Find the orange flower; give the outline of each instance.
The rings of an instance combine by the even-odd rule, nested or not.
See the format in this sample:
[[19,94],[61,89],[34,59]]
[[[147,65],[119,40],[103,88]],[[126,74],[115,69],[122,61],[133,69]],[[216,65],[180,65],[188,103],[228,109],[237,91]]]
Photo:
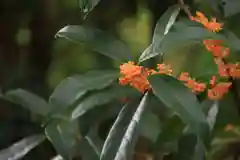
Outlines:
[[240,76],[240,65],[238,64],[227,64],[227,66],[229,73],[230,76],[235,78],[239,78]]
[[196,93],[203,92],[206,88],[206,84],[202,83],[199,83],[194,80],[196,79],[192,79],[187,72],[183,72],[179,77],[179,80],[185,82],[185,85],[192,90],[192,92]]
[[121,65],[120,66],[120,73],[124,76],[120,78],[119,79],[119,83],[122,85],[126,85],[128,84],[143,93],[150,88],[149,81],[148,83],[147,77],[149,74],[142,66],[138,66],[133,63],[135,62],[127,62],[129,63],[125,63]]
[[209,99],[214,100],[218,100],[220,99],[228,92],[229,88],[232,84],[233,83],[227,82],[221,82],[223,83],[219,83],[212,88],[210,89],[208,89],[208,95]]
[[224,63],[222,59],[218,58],[215,58],[214,60],[218,67],[218,71],[220,76],[223,77],[229,77],[228,68],[228,66]]
[[158,72],[159,74],[163,74],[172,75],[172,71],[173,73],[171,66],[170,65],[162,64],[157,64],[157,67],[159,71]]
[[212,18],[211,21],[208,20],[203,13],[197,11],[196,14],[195,18],[194,16],[190,17],[191,20],[201,23],[203,25],[209,30],[213,32],[217,32],[221,30],[223,25],[223,23],[218,23],[216,20],[216,18]]
[[230,51],[230,49],[228,48],[226,48],[221,45],[222,43],[222,41],[221,40],[217,40],[207,39],[209,40],[204,40],[203,43],[208,51],[210,51],[214,57],[223,58],[229,55]]
[[212,80],[211,78],[210,83],[211,87],[214,87],[216,83],[216,76],[212,76]]
[[186,82],[190,80],[189,73],[185,72],[182,72],[178,79],[181,81]]

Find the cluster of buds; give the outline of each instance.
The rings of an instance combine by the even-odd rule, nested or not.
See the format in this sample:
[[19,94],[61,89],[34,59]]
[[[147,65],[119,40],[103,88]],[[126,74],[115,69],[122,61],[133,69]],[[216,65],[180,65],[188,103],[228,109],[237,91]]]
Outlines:
[[[224,58],[230,55],[230,49],[223,46],[223,42],[220,40],[208,39],[203,41],[205,48],[211,53],[214,58],[214,62],[218,67],[218,75],[212,76],[208,86],[206,83],[198,82],[193,78],[189,76],[189,73],[185,72],[181,73],[177,80],[183,81],[182,82],[195,93],[207,92],[208,98],[212,100],[218,100],[222,98],[229,90],[232,84],[231,82],[222,81],[217,81],[217,77],[224,78],[228,78],[230,77],[235,78],[240,77],[240,64],[226,64]],[[162,64],[157,64],[158,70],[149,69],[142,66],[135,65],[134,62],[130,62],[120,65],[120,72],[122,76],[119,80],[122,85],[129,85],[135,88],[139,91],[143,93],[151,88],[149,83],[147,79],[149,75],[158,74],[164,74],[172,76],[172,70],[170,65]],[[208,20],[202,12],[196,12],[196,17],[191,16],[190,19],[197,22],[201,23],[204,27],[213,32],[217,32],[221,30],[223,25],[222,23],[218,23],[215,18]]]

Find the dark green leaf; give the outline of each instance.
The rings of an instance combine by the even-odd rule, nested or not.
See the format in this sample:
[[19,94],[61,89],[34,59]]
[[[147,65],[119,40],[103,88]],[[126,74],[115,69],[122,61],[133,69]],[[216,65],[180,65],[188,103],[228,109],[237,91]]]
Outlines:
[[[93,126],[97,125],[98,123],[103,121],[116,115],[120,110],[122,106],[121,105],[121,104],[115,101],[113,102],[102,106],[96,107],[88,111],[87,113],[80,117],[78,119],[80,131],[82,136],[85,137],[92,127]],[[101,108],[105,107],[104,108],[104,109]]]
[[129,60],[131,57],[131,53],[128,47],[121,41],[114,38],[110,36],[106,33],[98,29],[89,27],[79,26],[67,26],[58,31],[59,32],[55,35],[58,37],[62,37],[75,42],[79,43],[83,43],[87,45],[91,50],[99,53],[109,57],[113,59],[124,60]]
[[78,154],[79,152],[82,159],[83,160],[99,160],[99,157],[98,156],[92,147],[86,139],[84,138],[79,144],[77,152]]
[[90,131],[86,136],[87,137],[85,137],[88,142],[92,147],[98,156],[99,158],[100,156],[103,145],[103,143],[98,134],[98,127],[96,126],[92,126],[92,129]]
[[67,78],[60,83],[54,91],[51,96],[49,100],[49,104],[57,109],[67,107],[73,104],[76,100],[80,98],[88,91],[93,90],[97,90],[105,88],[118,78],[118,73],[115,71],[107,70],[103,70],[101,71],[91,71],[86,73],[82,75],[77,75],[70,77]]
[[149,77],[149,80],[152,87],[154,93],[166,106],[170,108],[179,115],[184,122],[190,125],[195,132],[196,134],[200,134],[202,125],[206,125],[207,123],[206,118],[203,112],[200,107],[201,107],[195,95],[186,87],[179,81],[176,79],[172,77],[164,75],[154,75]]
[[162,41],[161,46],[160,46],[163,52],[166,53],[178,48],[179,47],[185,46],[187,45],[197,43],[195,42],[202,43],[202,40],[207,39],[217,39],[222,40],[227,42],[227,39],[223,36],[219,34],[211,32],[206,29],[202,27],[194,27],[191,26],[183,28],[182,29],[170,32],[166,35]]
[[158,136],[160,132],[160,124],[159,120],[157,116],[151,112],[151,110],[147,108],[142,118],[140,125],[140,132],[141,136],[142,136],[152,141],[153,143],[156,142]]
[[188,134],[184,135],[179,139],[178,144],[178,152],[176,156],[176,159],[181,160],[192,160],[192,159],[194,155],[195,147],[197,143],[198,140],[196,135],[194,134]]
[[90,11],[96,6],[97,6],[97,4],[101,1],[99,0],[78,0],[79,2],[79,6],[81,10],[84,14],[86,17]]
[[206,158],[206,149],[203,143],[199,140],[198,139],[195,149],[194,154],[192,159],[195,160],[205,160]]
[[45,136],[41,134],[42,135],[36,135],[25,138],[13,144],[13,145],[8,148],[4,149],[0,151],[0,159],[3,160],[17,160],[21,159],[31,150],[40,144],[45,138]]
[[29,109],[31,112],[45,116],[50,110],[50,108],[46,101],[42,98],[34,94],[27,91],[21,89],[17,89],[17,90],[8,91],[5,96],[6,99],[12,102],[20,105],[24,107],[25,108]]
[[[166,122],[162,124],[161,131],[157,138],[157,140],[154,146],[154,156],[158,157],[157,159],[162,156],[166,153],[173,152],[177,152],[178,149],[177,144],[178,137],[179,139],[183,132],[183,130],[185,126],[182,121],[178,116],[174,115],[173,114],[171,118],[170,116]],[[159,156],[159,152],[161,153]]]
[[180,11],[180,7],[178,6],[172,6],[164,13],[158,21],[157,23],[154,31],[153,42],[154,45],[159,45],[164,37],[169,31],[175,22],[178,15]]
[[149,97],[149,93],[147,91],[143,97],[136,111],[133,116],[131,121],[122,139],[121,143],[114,159],[115,160],[121,160],[132,159],[132,152],[135,146],[139,133],[139,124],[147,105]]
[[160,54],[160,53],[163,54],[163,53],[159,47],[164,37],[169,31],[175,22],[180,10],[179,6],[172,6],[174,7],[170,7],[162,16],[158,21],[155,28],[152,43],[142,54],[139,59],[139,62],[142,62],[146,60],[156,56]]
[[136,109],[135,105],[136,106],[137,105],[135,101],[129,103],[124,106],[123,107],[119,113],[117,118],[116,120],[112,126],[105,141],[101,154],[100,158],[101,160],[105,160],[114,159],[117,149],[118,149],[125,132],[129,124]]
[[153,44],[152,44],[147,48],[145,50],[141,55],[139,59],[139,63],[149,59],[158,55],[160,54],[158,53],[153,51]]
[[73,148],[75,144],[76,146],[76,135],[77,137],[76,128],[76,124],[73,120],[73,122],[61,121],[51,121],[47,126],[45,130],[45,133],[48,139],[49,139],[56,150],[58,154],[60,154],[63,158],[67,160],[71,160],[73,152]]
[[224,11],[224,15],[225,17],[229,17],[237,14],[240,12],[240,1],[238,0],[222,0],[224,3],[223,7]]
[[96,106],[103,105],[101,104],[106,104],[116,99],[126,97],[135,97],[140,95],[137,91],[131,88],[127,87],[117,86],[98,93],[96,93],[90,96],[85,99],[73,110],[72,115],[72,119],[78,118],[79,117],[86,113],[89,110]]

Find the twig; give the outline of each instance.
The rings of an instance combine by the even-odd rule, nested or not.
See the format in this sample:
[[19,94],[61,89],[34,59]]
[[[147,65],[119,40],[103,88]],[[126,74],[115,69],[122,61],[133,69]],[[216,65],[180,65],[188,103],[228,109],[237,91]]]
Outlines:
[[180,5],[184,6],[183,7],[183,9],[188,16],[189,18],[193,16],[192,15],[189,9],[189,6],[184,3],[184,0],[178,0]]

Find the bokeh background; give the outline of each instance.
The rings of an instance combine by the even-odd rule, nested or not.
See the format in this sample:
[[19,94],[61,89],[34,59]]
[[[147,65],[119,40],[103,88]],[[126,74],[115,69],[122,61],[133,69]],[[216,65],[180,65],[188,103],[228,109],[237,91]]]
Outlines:
[[[84,20],[77,0],[0,0],[0,87],[2,91],[18,88],[22,88],[35,93],[46,98],[50,95],[54,88],[66,77],[75,73],[80,73],[97,68],[108,68],[117,67],[117,64],[110,59],[99,54],[90,52],[83,46],[61,39],[56,39],[54,36],[57,31],[66,25],[71,24],[83,24],[94,26],[108,32],[118,38],[123,40],[131,48],[133,56],[138,57],[148,45],[149,45],[156,21],[167,9],[171,5],[179,2],[176,0],[101,0],[100,4],[92,11],[88,17]],[[21,139],[34,133],[42,133],[43,129],[38,125],[31,121],[35,117],[31,117],[28,111],[0,99],[0,149],[6,148],[11,144]],[[46,160],[56,155],[54,150],[49,142],[45,141],[25,157],[24,160],[30,160],[37,159]],[[209,5],[218,7],[219,3],[217,1],[211,4],[203,0],[203,8],[207,9]],[[195,8],[194,4],[201,5],[198,0],[189,0],[184,2]]]

